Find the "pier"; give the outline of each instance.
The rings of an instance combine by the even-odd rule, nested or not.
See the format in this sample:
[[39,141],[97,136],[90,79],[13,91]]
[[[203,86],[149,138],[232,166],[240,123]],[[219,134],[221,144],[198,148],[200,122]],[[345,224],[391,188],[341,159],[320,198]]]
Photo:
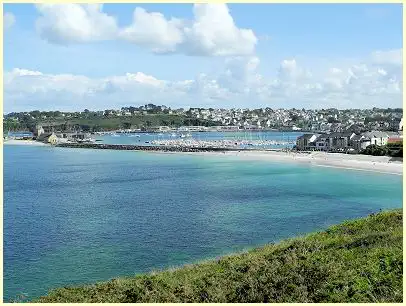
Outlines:
[[121,150],[146,151],[153,151],[176,152],[216,152],[231,151],[254,150],[252,149],[239,149],[235,148],[213,147],[199,147],[177,146],[158,146],[154,145],[150,146],[132,145],[112,144],[105,144],[83,143],[63,143],[55,145],[58,147],[77,148],[98,149]]

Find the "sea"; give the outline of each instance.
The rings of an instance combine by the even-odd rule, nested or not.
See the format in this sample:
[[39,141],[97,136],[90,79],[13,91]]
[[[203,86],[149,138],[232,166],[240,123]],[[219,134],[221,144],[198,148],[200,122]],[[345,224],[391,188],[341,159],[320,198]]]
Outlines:
[[332,225],[382,210],[402,207],[402,176],[378,173],[320,167],[312,165],[241,159],[237,156],[183,154],[60,148],[41,146],[6,145],[3,150],[4,154],[4,300],[30,300],[45,294],[53,288],[91,283],[179,266],[246,250],[290,237],[323,230]]

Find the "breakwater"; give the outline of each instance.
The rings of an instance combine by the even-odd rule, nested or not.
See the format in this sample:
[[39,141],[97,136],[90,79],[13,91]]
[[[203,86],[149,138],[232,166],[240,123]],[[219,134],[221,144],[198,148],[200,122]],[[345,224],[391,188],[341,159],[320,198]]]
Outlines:
[[[177,146],[159,146],[153,145],[149,146],[133,145],[111,144],[104,144],[82,143],[64,143],[56,145],[58,147],[78,148],[97,149],[123,150],[148,151],[154,151],[177,152],[213,152],[236,151],[240,151],[245,149],[230,148],[212,147],[199,147]],[[248,150],[253,150],[252,148]]]

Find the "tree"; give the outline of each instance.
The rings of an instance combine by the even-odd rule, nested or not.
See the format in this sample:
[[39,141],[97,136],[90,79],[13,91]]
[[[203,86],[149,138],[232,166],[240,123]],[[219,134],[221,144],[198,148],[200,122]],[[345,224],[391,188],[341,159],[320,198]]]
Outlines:
[[366,155],[380,156],[384,156],[389,154],[389,150],[387,146],[380,146],[373,144],[368,146],[363,150],[359,153]]
[[131,127],[131,123],[129,122],[123,122],[123,128],[126,129],[130,129]]

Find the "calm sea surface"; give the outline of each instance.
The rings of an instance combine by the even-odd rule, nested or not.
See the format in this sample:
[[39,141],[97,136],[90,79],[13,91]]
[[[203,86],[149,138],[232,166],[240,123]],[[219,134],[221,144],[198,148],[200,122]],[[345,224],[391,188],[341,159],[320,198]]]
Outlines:
[[313,231],[320,230],[349,218],[357,218],[382,209],[402,207],[402,176],[356,171],[346,171],[315,166],[255,161],[239,161],[237,157],[207,157],[176,154],[20,146],[4,146],[4,291],[5,301],[23,293],[30,299],[47,293],[49,289],[62,286],[94,282],[199,261]]

